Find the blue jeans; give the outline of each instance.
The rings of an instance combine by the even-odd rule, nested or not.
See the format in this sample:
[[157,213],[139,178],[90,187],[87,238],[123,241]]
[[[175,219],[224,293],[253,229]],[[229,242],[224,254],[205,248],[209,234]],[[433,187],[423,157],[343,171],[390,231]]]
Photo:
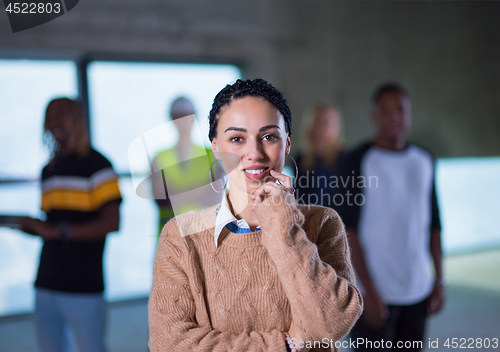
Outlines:
[[38,343],[41,352],[71,352],[75,343],[79,352],[105,352],[104,336],[105,324],[105,302],[102,293],[74,293],[55,291],[36,287],[36,298],[34,320]]

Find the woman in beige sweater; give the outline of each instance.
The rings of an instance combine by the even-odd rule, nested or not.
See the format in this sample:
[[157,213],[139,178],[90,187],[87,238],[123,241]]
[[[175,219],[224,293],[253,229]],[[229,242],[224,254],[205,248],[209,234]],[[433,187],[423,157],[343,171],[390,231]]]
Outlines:
[[149,303],[150,347],[152,351],[287,351],[294,347],[299,351],[336,351],[335,343],[348,333],[362,311],[362,299],[354,284],[354,274],[343,224],[334,210],[316,206],[299,206],[295,203],[291,178],[281,174],[286,156],[290,153],[291,114],[284,96],[266,81],[258,79],[237,82],[227,86],[215,97],[210,116],[210,137],[214,154],[222,163],[230,182],[221,205],[202,211],[183,214],[170,221],[163,229],[155,260],[153,285]]

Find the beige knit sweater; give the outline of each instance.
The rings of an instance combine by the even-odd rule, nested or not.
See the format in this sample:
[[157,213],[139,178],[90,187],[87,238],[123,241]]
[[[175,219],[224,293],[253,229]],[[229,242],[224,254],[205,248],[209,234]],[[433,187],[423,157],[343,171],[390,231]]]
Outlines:
[[330,351],[335,342],[348,333],[362,311],[362,297],[354,285],[354,275],[350,260],[350,254],[343,224],[335,211],[324,207],[295,205],[292,195],[267,197],[255,210],[261,226],[261,231],[242,234],[231,233],[225,227],[220,235],[217,248],[214,242],[216,208],[183,214],[170,221],[163,229],[155,258],[153,285],[149,301],[150,351],[287,351],[282,331],[288,331],[292,320],[303,333],[303,337],[318,347],[310,351]]

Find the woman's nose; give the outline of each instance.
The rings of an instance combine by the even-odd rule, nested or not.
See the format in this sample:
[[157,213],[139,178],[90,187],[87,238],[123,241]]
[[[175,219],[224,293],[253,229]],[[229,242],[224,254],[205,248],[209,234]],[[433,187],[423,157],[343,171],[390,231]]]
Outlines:
[[262,145],[258,141],[252,140],[254,141],[249,141],[247,144],[246,154],[246,158],[249,160],[258,160],[263,158]]

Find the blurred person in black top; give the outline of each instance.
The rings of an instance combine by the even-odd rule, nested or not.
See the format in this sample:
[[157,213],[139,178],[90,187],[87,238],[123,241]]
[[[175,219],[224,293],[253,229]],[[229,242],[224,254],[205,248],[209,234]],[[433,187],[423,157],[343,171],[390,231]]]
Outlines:
[[419,351],[423,349],[426,323],[429,316],[442,310],[445,300],[442,276],[441,223],[436,188],[435,157],[426,149],[408,141],[407,136],[412,120],[411,100],[407,91],[401,84],[389,82],[378,87],[373,93],[371,117],[377,130],[373,138],[350,151],[341,168],[341,176],[346,186],[340,191],[345,201],[338,211],[346,227],[359,289],[363,293],[364,311],[351,332],[353,340],[360,339],[366,343],[357,345],[356,351],[387,351],[398,349],[409,351]]
[[39,346],[42,352],[70,351],[74,344],[71,340],[73,334],[80,352],[95,352],[106,351],[104,342],[105,306],[103,295],[104,286],[102,261],[106,235],[119,229],[119,206],[122,199],[118,186],[118,179],[109,161],[98,152],[92,149],[89,142],[89,135],[81,109],[77,102],[66,98],[60,98],[51,101],[47,107],[44,124],[45,140],[51,150],[51,159],[42,172],[42,189],[41,208],[47,215],[46,221],[30,218],[22,219],[20,224],[23,231],[43,238],[43,246],[35,285],[36,291],[35,313],[34,317]]
[[337,107],[330,105],[320,104],[311,109],[305,117],[305,126],[303,129],[303,141],[300,155],[296,158],[298,168],[298,172],[296,186],[296,196],[299,204],[305,204],[320,205],[335,208],[335,199],[334,197],[338,190],[338,183],[336,179],[338,177],[339,165],[345,156],[345,152],[342,148],[342,142],[341,133],[342,129],[341,122],[341,114]]

